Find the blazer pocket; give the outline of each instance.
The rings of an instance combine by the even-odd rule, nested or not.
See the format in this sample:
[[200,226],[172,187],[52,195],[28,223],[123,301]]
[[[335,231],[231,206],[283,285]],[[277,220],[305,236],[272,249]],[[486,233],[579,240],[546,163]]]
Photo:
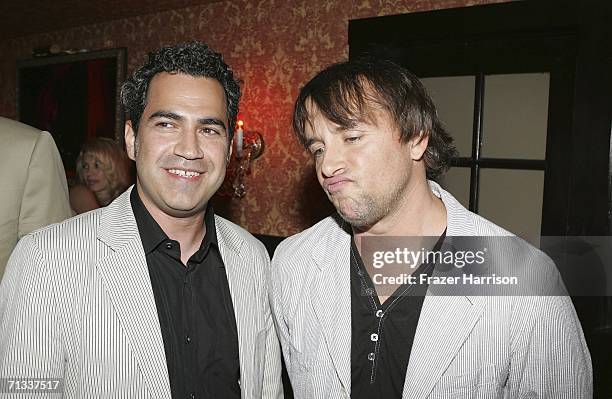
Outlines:
[[443,376],[438,382],[434,388],[429,398],[446,398],[450,397],[457,398],[496,398],[498,391],[496,374],[494,365],[490,364],[468,373],[456,375]]

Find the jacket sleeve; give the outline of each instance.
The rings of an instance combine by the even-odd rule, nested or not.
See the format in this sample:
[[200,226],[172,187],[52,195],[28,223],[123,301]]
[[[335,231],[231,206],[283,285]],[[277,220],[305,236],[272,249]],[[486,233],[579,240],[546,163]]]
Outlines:
[[[537,297],[519,297],[514,313],[512,351],[511,365],[508,383],[509,397],[516,398],[593,398],[593,380],[591,359],[580,324],[570,298],[566,296],[541,296]],[[526,314],[530,314],[531,323],[520,324],[517,320],[524,320]]]
[[[0,287],[0,376],[3,384],[8,379],[55,379],[63,377],[64,373],[63,365],[64,361],[63,341],[58,321],[58,307],[56,302],[57,294],[55,289],[57,282],[47,268],[34,236],[28,235],[21,240],[12,254]],[[7,387],[2,387],[2,392],[7,392]]]
[[23,193],[19,218],[18,236],[20,238],[32,231],[50,224],[62,221],[72,216],[69,202],[68,189],[63,164],[54,141],[49,133],[43,131],[37,140],[32,153],[28,167],[27,177]]

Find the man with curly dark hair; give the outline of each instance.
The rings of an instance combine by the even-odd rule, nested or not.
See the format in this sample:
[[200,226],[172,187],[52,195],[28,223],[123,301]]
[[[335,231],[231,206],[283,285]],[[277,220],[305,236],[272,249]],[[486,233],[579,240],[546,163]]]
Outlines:
[[[340,398],[512,398],[545,397],[586,398],[592,396],[592,371],[588,349],[570,299],[564,294],[557,270],[546,255],[487,220],[466,210],[455,198],[434,181],[448,166],[455,152],[452,140],[439,121],[434,104],[415,75],[393,62],[370,58],[333,65],[318,74],[302,88],[295,105],[293,124],[300,141],[312,155],[318,180],[339,214],[325,219],[307,230],[285,240],[275,251],[271,276],[271,305],[295,397]],[[474,269],[465,267],[463,248],[472,249],[471,262],[494,271],[500,270],[504,277],[520,275],[523,291],[493,287],[483,292],[460,279]],[[447,268],[445,264],[449,254],[461,260]]]
[[190,42],[170,47],[165,47],[161,51],[149,54],[148,62],[138,69],[122,86],[121,97],[126,114],[136,132],[137,132],[141,117],[147,102],[147,92],[154,76],[163,72],[183,74],[196,77],[205,77],[213,79],[220,83],[224,91],[227,113],[229,139],[232,139],[234,131],[241,93],[239,83],[233,76],[233,72],[223,61],[221,54],[215,52],[203,43],[195,42]]
[[123,84],[122,99],[126,112],[125,139],[128,156],[136,162],[137,183],[107,206],[29,235],[21,240],[9,264],[0,292],[0,377],[21,378],[45,378],[59,382],[54,389],[70,397],[249,398],[282,398],[280,351],[269,306],[266,278],[270,261],[263,245],[242,228],[214,214],[209,200],[222,183],[231,153],[231,145],[241,88],[221,56],[199,41],[163,47],[149,55],[147,61]]

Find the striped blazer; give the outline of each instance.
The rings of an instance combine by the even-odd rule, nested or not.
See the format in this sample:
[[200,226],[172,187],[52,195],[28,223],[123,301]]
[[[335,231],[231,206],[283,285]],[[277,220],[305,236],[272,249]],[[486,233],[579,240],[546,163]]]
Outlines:
[[[77,399],[93,397],[138,398],[170,398],[171,394],[163,341],[144,252],[130,203],[129,189],[108,206],[31,233],[20,241],[10,259],[0,290],[0,378],[64,378],[63,397]],[[280,351],[270,312],[266,282],[270,259],[262,244],[241,228],[216,215],[215,220],[220,252],[225,264],[237,323],[242,398],[282,398]]]
[[[426,295],[409,359],[402,398],[592,398],[592,369],[590,357],[579,322],[570,299],[565,296],[442,296]],[[287,239],[276,249],[270,276],[272,310],[291,382],[296,398],[348,398],[351,393],[351,313],[349,256],[350,236],[341,227],[336,219],[330,217],[301,233]],[[443,202],[447,211],[447,236],[503,236],[511,234],[467,210],[437,184],[430,182],[431,189]],[[526,253],[540,252],[524,243]]]

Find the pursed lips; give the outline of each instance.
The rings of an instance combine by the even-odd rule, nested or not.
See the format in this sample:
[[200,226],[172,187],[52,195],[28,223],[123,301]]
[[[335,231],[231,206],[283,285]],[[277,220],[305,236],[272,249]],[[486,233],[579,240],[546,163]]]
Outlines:
[[352,182],[352,180],[346,177],[340,176],[335,177],[326,178],[323,183],[324,188],[328,193],[332,194],[341,190],[343,186],[347,183]]

